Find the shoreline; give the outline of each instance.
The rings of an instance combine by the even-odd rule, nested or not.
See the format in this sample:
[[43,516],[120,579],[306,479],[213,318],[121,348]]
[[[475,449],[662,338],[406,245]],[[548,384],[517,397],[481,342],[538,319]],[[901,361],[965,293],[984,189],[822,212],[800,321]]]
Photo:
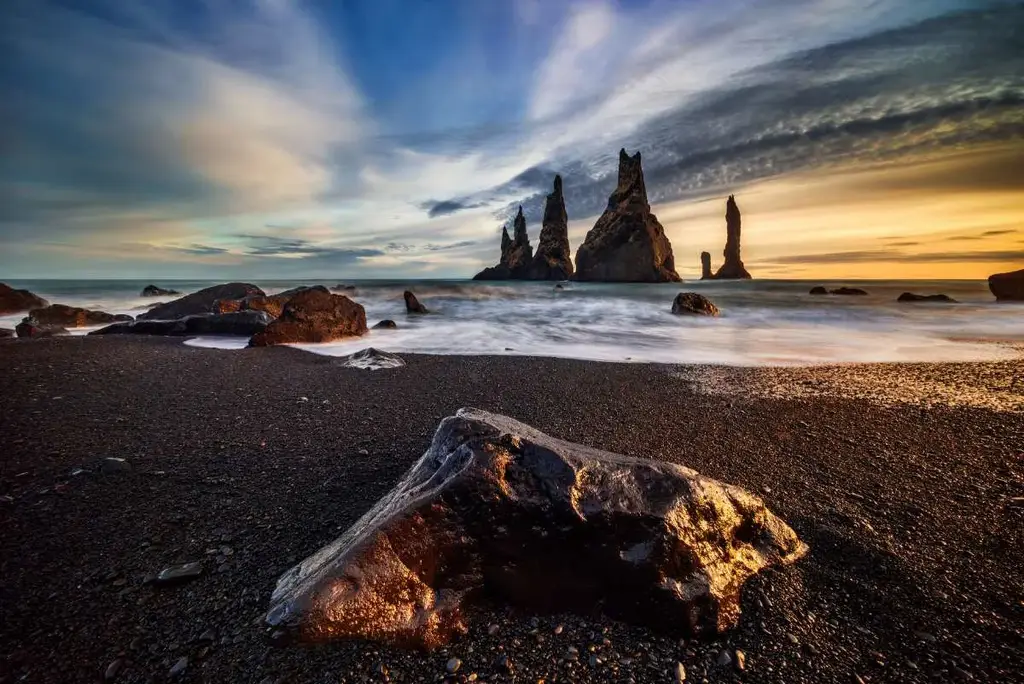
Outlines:
[[[0,374],[7,388],[0,398],[0,475],[2,556],[0,676],[22,681],[98,681],[113,661],[121,661],[117,682],[163,681],[180,657],[190,659],[181,681],[382,681],[381,663],[392,681],[438,681],[450,656],[481,681],[670,682],[676,661],[684,664],[690,681],[810,682],[953,681],[1020,681],[1024,641],[1019,569],[1024,563],[1024,475],[1019,462],[1024,420],[1019,408],[997,409],[971,403],[926,405],[830,395],[769,396],[758,389],[768,380],[785,385],[793,375],[819,374],[830,388],[843,385],[820,368],[778,369],[580,361],[526,356],[440,356],[398,353],[409,365],[395,370],[363,371],[341,367],[340,359],[278,348],[220,352],[165,338],[76,337],[0,343]],[[261,620],[277,575],[339,534],[394,485],[425,448],[439,420],[464,405],[511,416],[559,438],[623,454],[677,462],[757,494],[811,546],[810,554],[797,564],[758,576],[744,588],[740,628],[713,641],[687,641],[593,616],[528,615],[493,605],[471,616],[468,636],[427,655],[364,642],[305,648],[268,646]],[[950,385],[985,391],[991,375],[1023,368],[1020,360],[988,363],[843,365],[873,378],[909,365]],[[158,590],[142,583],[145,576],[175,562],[202,560],[204,576],[179,587]],[[721,650],[742,649],[748,659],[743,673],[716,664]],[[127,459],[132,472],[101,475],[96,466],[109,456]],[[494,672],[494,660],[504,653],[515,663],[516,679]],[[717,382],[729,391],[707,393]],[[680,378],[697,370],[710,376]]]

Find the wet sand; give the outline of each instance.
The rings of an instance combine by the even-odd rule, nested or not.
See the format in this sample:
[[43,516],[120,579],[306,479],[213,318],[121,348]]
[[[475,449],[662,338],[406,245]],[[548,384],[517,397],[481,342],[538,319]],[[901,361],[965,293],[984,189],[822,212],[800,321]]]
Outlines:
[[[99,682],[109,669],[117,682],[163,682],[183,657],[188,663],[176,681],[287,682],[440,681],[450,657],[463,661],[455,679],[483,681],[670,682],[678,661],[691,681],[808,682],[1024,682],[1024,421],[1017,387],[1001,384],[1024,373],[1022,362],[839,367],[777,370],[604,363],[517,357],[404,356],[407,367],[374,372],[340,367],[341,360],[284,348],[233,351],[193,348],[169,339],[83,337],[0,342],[0,634],[0,682]],[[812,548],[804,561],[751,580],[744,592],[741,627],[715,641],[689,641],[591,616],[521,614],[496,605],[473,614],[469,636],[428,655],[355,641],[314,648],[270,646],[261,621],[278,574],[338,535],[393,485],[425,448],[439,420],[464,405],[506,414],[563,439],[626,454],[675,461],[760,494]],[[174,562],[202,560],[204,575],[177,588],[152,588],[143,579]],[[97,468],[106,456],[127,459],[132,472],[101,475]],[[717,663],[721,651],[745,653],[745,671]],[[514,676],[494,663],[503,653],[514,664]]]

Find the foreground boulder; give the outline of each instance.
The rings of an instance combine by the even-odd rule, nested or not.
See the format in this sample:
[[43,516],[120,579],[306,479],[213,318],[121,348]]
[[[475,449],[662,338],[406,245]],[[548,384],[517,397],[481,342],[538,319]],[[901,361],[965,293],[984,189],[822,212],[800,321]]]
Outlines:
[[346,367],[350,367],[367,370],[374,370],[395,368],[405,366],[405,363],[399,356],[378,350],[371,347],[355,353],[346,358],[342,365]]
[[720,312],[716,305],[707,298],[697,293],[687,292],[677,294],[672,306],[672,313],[679,315],[691,315],[718,316]]
[[225,335],[249,337],[264,330],[272,319],[265,311],[241,311],[221,314],[211,314],[191,316],[175,320],[137,320],[132,322],[116,324],[88,333],[92,335],[131,334],[177,336],[212,335]]
[[110,324],[116,322],[132,321],[134,317],[124,314],[112,314],[59,304],[53,304],[43,308],[32,309],[29,313],[29,318],[41,325],[58,326],[68,328]]
[[415,295],[410,291],[406,290],[403,295],[406,307],[407,313],[418,314],[428,314],[429,310],[419,302]]
[[503,601],[531,611],[592,613],[597,605],[612,618],[693,635],[720,633],[738,621],[740,591],[745,580],[766,567],[793,562],[806,552],[806,545],[754,495],[669,462],[620,456],[557,440],[510,418],[466,408],[441,423],[428,450],[395,487],[343,535],[285,573],[278,581],[266,619],[270,625],[311,642],[350,637],[432,648],[465,630],[464,607],[482,598]]
[[249,347],[257,347],[291,343],[322,343],[349,336],[361,335],[367,332],[365,308],[345,296],[315,289],[309,289],[291,298],[284,307],[280,316],[259,333],[253,335],[249,342]]
[[927,302],[950,303],[957,303],[956,300],[944,294],[922,295],[909,292],[903,292],[897,299],[898,302]]
[[49,303],[44,299],[24,289],[15,289],[3,283],[0,283],[0,315],[20,312],[38,308],[46,307]]
[[644,182],[640,152],[630,158],[622,148],[619,159],[618,183],[615,191],[610,196],[606,210],[586,236],[576,255],[576,278],[581,281],[647,282],[679,282],[680,278],[675,269],[671,245],[655,215],[651,213]]
[[988,285],[990,290],[997,300],[1004,301],[1024,301],[1024,269],[1016,271],[991,275],[988,279]]
[[146,297],[177,295],[181,293],[172,289],[164,289],[152,284],[150,284],[143,288],[140,296]]
[[46,325],[36,322],[29,318],[26,318],[15,327],[17,337],[22,338],[36,338],[49,337],[69,334],[68,330],[60,326],[54,325]]
[[397,325],[394,320],[388,319],[383,319],[375,324],[371,329],[397,329]]
[[329,290],[323,286],[307,286],[298,287],[272,295],[251,295],[237,300],[219,300],[215,305],[216,309],[222,313],[251,310],[256,311],[265,311],[273,318],[279,317],[288,301],[298,294],[308,291],[318,291],[329,295]]
[[228,283],[210,287],[153,308],[139,315],[138,319],[155,320],[172,320],[194,315],[221,313],[217,307],[217,301],[222,300],[233,300],[242,299],[251,295],[266,295],[259,287],[246,283]]

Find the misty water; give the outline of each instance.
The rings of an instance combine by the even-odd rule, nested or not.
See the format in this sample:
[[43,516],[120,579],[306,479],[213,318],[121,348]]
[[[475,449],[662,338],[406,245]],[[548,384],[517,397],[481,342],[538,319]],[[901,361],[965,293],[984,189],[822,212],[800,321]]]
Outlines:
[[[1024,305],[995,302],[984,281],[794,281],[696,282],[650,285],[633,284],[567,283],[561,291],[549,282],[487,283],[436,281],[344,281],[358,289],[353,297],[365,307],[369,326],[386,317],[397,322],[398,330],[373,330],[366,336],[325,344],[295,346],[315,353],[342,356],[370,346],[389,351],[406,353],[528,355],[625,362],[700,363],[736,365],[800,365],[845,362],[1001,360],[1017,356],[1012,345],[1024,342]],[[117,313],[140,314],[156,299],[139,297],[144,281],[49,281],[11,281],[13,287],[27,288],[52,302]],[[672,300],[679,291],[696,291],[712,299],[722,311],[720,318],[674,316],[670,311]],[[896,303],[896,297],[903,291],[946,294],[960,301],[956,304]],[[847,285],[865,288],[869,296],[811,296],[808,290],[819,283],[830,287]],[[190,345],[231,349],[244,348],[246,338],[202,337],[184,341]],[[405,313],[402,292],[411,288],[433,314],[413,317]],[[253,281],[269,293],[305,284],[336,285],[325,281]],[[160,281],[155,284],[190,293],[215,281]],[[0,327],[13,327],[23,316],[0,316]]]

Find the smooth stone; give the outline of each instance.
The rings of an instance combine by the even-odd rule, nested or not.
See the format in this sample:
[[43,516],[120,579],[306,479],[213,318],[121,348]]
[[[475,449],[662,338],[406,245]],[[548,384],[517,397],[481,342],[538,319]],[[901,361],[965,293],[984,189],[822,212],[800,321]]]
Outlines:
[[168,673],[168,677],[175,678],[184,674],[189,664],[189,660],[187,656],[182,656],[177,660]]
[[152,583],[158,585],[164,586],[182,583],[195,579],[201,576],[203,572],[202,566],[199,561],[170,566],[162,570],[153,578]]

